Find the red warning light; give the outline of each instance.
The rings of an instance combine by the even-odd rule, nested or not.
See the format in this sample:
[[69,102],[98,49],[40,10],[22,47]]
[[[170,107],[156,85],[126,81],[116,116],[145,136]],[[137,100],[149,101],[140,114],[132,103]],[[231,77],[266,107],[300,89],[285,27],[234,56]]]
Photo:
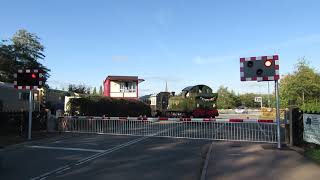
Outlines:
[[270,67],[272,64],[272,60],[267,60],[266,62],[265,60],[265,65],[266,67]]
[[31,76],[34,80],[36,78],[36,74],[33,73]]

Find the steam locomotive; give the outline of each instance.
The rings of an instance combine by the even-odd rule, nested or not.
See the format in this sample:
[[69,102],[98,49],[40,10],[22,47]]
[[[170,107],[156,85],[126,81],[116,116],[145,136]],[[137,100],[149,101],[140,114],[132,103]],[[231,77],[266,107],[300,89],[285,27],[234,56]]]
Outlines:
[[216,102],[218,97],[218,93],[213,93],[211,88],[205,85],[198,85],[194,86],[190,86],[183,89],[179,95],[175,95],[174,93],[164,92],[159,93],[154,97],[156,103],[152,104],[151,102],[151,108],[154,113],[154,116],[178,117],[183,117],[206,118],[213,118],[220,115],[219,114],[216,106]]

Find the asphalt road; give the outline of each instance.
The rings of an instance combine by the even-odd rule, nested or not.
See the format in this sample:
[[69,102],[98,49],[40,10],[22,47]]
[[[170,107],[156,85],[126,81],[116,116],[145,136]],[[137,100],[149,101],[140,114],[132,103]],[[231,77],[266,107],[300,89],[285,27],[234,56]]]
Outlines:
[[70,138],[59,141],[38,144],[36,143],[30,144],[18,149],[4,152],[6,166],[0,170],[0,179],[7,180],[40,179],[89,179],[93,180],[98,179],[112,179],[123,180],[128,179],[132,180],[151,179],[168,180],[173,179],[178,180],[199,179],[207,148],[211,142],[204,140],[196,140],[165,138],[124,136],[99,135],[82,135],[82,136]]

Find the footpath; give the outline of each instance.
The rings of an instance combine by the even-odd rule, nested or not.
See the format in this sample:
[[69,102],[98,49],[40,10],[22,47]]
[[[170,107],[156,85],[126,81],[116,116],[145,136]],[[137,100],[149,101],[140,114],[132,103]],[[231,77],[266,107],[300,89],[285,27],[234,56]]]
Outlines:
[[295,151],[288,148],[284,148],[281,150],[276,149],[274,145],[264,144],[245,143],[235,142],[213,142],[212,149],[208,161],[205,176],[203,176],[202,180],[213,180],[217,179],[222,180],[246,180],[250,179],[271,180],[310,180],[320,179],[320,165],[313,162]]

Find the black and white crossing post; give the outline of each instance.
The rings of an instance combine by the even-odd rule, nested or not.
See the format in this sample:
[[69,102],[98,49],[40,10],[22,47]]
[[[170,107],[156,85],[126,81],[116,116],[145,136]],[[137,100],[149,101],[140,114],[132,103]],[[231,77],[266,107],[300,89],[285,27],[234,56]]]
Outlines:
[[277,55],[274,55],[270,56],[264,56],[252,57],[240,58],[240,69],[241,81],[256,81],[260,82],[265,81],[274,81],[275,83],[276,105],[276,111],[277,131],[277,138],[278,142],[277,147],[281,149],[281,142],[280,121],[280,105],[279,88],[279,84],[278,82],[280,78],[279,69],[279,56]]

